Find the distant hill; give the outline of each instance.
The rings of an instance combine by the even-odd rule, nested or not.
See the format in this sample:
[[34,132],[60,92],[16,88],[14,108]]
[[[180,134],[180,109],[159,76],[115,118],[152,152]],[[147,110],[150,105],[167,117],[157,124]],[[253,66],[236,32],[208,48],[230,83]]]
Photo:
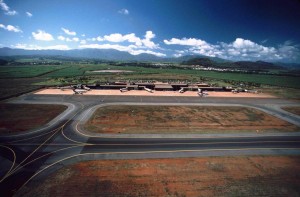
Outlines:
[[283,67],[276,65],[272,63],[261,61],[252,62],[250,61],[240,61],[232,63],[234,64],[236,68],[250,69],[253,70],[260,70],[264,69],[262,70],[277,69],[283,69]]
[[186,61],[183,61],[182,64],[187,65],[200,65],[206,67],[225,68],[241,69],[248,70],[262,70],[279,69],[281,70],[285,68],[283,66],[272,63],[262,61],[250,62],[252,61],[247,61],[227,62],[217,62],[211,59],[207,58],[193,58]]
[[2,59],[1,64],[3,65],[7,64],[6,60],[7,61],[24,58],[25,57],[31,58],[38,57],[46,57],[50,59],[52,58],[56,60],[74,60],[79,61],[83,59],[90,59],[110,61],[131,61],[154,62],[168,62],[179,63],[187,65],[201,65],[206,67],[229,68],[255,70],[282,69],[285,68],[299,70],[300,66],[299,64],[283,63],[278,62],[272,63],[261,61],[252,62],[250,61],[239,61],[235,62],[215,57],[211,57],[200,55],[189,55],[176,58],[169,58],[171,57],[164,58],[149,54],[132,55],[128,52],[124,52],[112,49],[85,49],[63,50],[34,50],[14,49],[6,47],[0,49],[0,59]]
[[60,56],[78,58],[100,59],[104,60],[123,61],[161,61],[164,59],[154,55],[148,54],[132,55],[126,52],[110,49],[85,49],[63,50],[31,50],[17,49],[13,49],[5,47],[6,48],[0,48],[0,56],[55,56]]

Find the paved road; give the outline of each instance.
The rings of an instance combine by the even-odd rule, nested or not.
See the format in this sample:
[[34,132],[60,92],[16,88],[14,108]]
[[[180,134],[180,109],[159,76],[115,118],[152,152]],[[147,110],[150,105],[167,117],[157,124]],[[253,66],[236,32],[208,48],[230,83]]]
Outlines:
[[222,98],[176,97],[172,97],[108,96],[68,96],[64,95],[58,96],[28,94],[10,101],[16,103],[47,103],[68,104],[68,110],[44,128],[18,135],[6,136],[0,136],[0,157],[1,161],[0,178],[0,189],[1,193],[9,196],[20,189],[45,179],[49,174],[65,165],[85,160],[102,159],[154,158],[171,157],[181,157],[202,156],[266,154],[300,154],[300,136],[299,132],[286,134],[281,133],[264,135],[217,135],[187,136],[190,138],[180,138],[183,136],[170,136],[173,138],[155,138],[161,136],[139,136],[139,138],[125,138],[129,136],[114,138],[111,136],[92,136],[80,133],[76,127],[77,123],[85,119],[87,112],[91,112],[95,106],[116,103],[126,104],[130,103],[155,104],[190,104],[213,105],[244,105],[260,109],[284,119],[299,125],[300,121],[299,117],[280,110],[277,106],[300,106],[298,102],[289,100],[273,99],[260,99],[240,98],[236,99]]

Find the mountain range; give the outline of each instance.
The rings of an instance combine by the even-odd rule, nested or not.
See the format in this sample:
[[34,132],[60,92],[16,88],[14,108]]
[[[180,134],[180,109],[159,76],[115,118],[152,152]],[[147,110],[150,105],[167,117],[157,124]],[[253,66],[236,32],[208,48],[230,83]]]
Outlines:
[[215,67],[237,68],[241,68],[262,69],[260,68],[269,69],[278,69],[283,68],[300,69],[300,64],[280,63],[281,62],[272,63],[261,61],[252,62],[250,61],[240,61],[234,62],[227,60],[215,57],[210,57],[202,55],[190,55],[178,57],[168,58],[159,57],[151,54],[146,54],[132,55],[128,52],[124,52],[112,49],[85,49],[63,50],[32,50],[16,49],[5,47],[0,49],[0,59],[6,59],[10,57],[19,56],[52,56],[64,58],[77,58],[92,59],[114,61],[137,61],[160,62],[169,62],[186,64],[193,65],[199,64],[200,65]]

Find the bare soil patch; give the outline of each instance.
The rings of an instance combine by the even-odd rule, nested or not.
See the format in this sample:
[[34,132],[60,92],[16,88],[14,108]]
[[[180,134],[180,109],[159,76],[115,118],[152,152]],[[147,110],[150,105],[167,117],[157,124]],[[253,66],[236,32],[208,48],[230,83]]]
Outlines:
[[204,106],[137,106],[123,105],[121,106],[108,106],[97,109],[91,118],[84,124],[84,129],[91,132],[100,133],[119,134],[142,133],[160,134],[169,133],[210,133],[214,132],[221,133],[248,131],[256,132],[279,131],[294,131],[300,128],[287,122],[255,109],[243,107]]
[[300,116],[300,107],[282,107],[282,109],[289,112],[297,115]]
[[112,196],[203,196],[207,197],[212,196],[300,196],[300,156],[251,156],[249,157],[213,157],[195,158],[132,160],[108,160],[83,162],[62,168],[52,175],[42,183],[31,188],[25,188],[20,196]]
[[45,105],[37,104],[33,105],[27,104],[5,104],[1,103],[0,106],[0,134],[5,134],[25,131],[38,128],[46,124],[57,116],[68,108],[63,105]]

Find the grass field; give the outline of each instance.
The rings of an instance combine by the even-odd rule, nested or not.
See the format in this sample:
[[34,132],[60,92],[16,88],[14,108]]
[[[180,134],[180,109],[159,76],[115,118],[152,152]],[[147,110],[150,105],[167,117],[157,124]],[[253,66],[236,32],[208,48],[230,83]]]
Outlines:
[[217,133],[240,132],[246,131],[249,132],[287,131],[297,131],[299,128],[289,123],[260,111],[254,109],[242,107],[228,107],[206,106],[133,106],[123,105],[121,106],[108,106],[99,108],[87,122],[84,126],[84,129],[96,133],[118,133],[122,134],[137,133],[165,134],[172,133]]
[[46,124],[57,116],[64,111],[67,107],[63,105],[43,105],[37,104],[39,105],[19,104],[5,104],[1,103],[0,106],[0,134],[16,133],[25,131],[38,128]]
[[50,176],[41,183],[37,183],[31,187],[24,188],[22,192],[16,196],[34,196],[37,194],[40,196],[146,196],[172,196],[176,197],[189,196],[203,196],[207,197],[214,196],[245,196],[249,197],[258,196],[300,196],[300,156],[244,156],[242,157],[214,157],[192,158],[168,159],[119,160],[104,160],[83,162],[62,168]]
[[[36,66],[4,66],[0,67],[0,78],[8,78],[31,77],[43,76],[45,78],[73,77],[84,76],[93,76],[93,81],[96,77],[100,80],[119,78],[136,80],[141,79],[152,79],[149,77],[153,74],[154,80],[168,80],[166,74],[170,76],[170,80],[199,80],[199,78],[205,78],[209,80],[217,79],[221,80],[241,82],[247,82],[279,86],[295,88],[300,88],[300,81],[299,77],[287,76],[270,75],[254,74],[232,73],[207,71],[176,69],[168,69],[150,68],[127,66],[123,67],[105,64],[66,64],[58,66],[48,66],[44,65]],[[119,74],[112,74],[102,73],[102,74],[90,72],[96,70],[101,70],[104,69],[117,69],[134,71],[133,73]]]

